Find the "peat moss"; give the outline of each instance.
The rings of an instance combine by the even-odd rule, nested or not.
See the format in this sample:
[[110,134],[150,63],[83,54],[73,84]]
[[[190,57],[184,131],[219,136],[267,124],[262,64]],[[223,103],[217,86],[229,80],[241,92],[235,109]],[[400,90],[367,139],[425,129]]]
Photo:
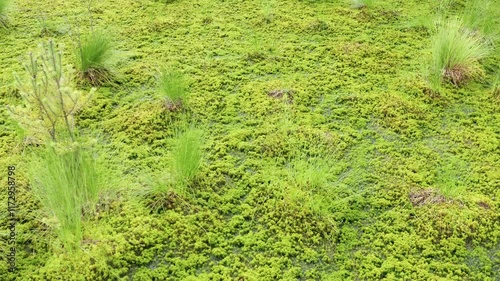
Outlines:
[[[77,123],[84,134],[99,134],[100,153],[123,173],[119,187],[124,195],[103,204],[107,208],[86,223],[83,251],[70,257],[51,245],[52,234],[34,213],[39,208],[23,175],[23,144],[3,106],[0,110],[0,168],[15,164],[20,169],[18,203],[23,208],[18,214],[18,271],[14,274],[7,273],[3,255],[0,259],[0,280],[23,280],[481,280],[500,279],[500,201],[499,104],[490,90],[499,56],[485,59],[486,79],[460,89],[448,84],[440,95],[428,95],[421,69],[429,53],[431,29],[409,27],[407,23],[426,9],[431,15],[437,8],[434,1],[388,1],[363,10],[350,9],[348,2],[308,1],[278,1],[264,7],[260,1],[123,1],[92,2],[92,23],[113,33],[118,55],[116,83],[98,90],[90,103],[78,114]],[[37,5],[20,0],[9,14],[10,28],[0,30],[0,64],[9,68],[0,73],[0,104],[20,103],[11,72],[22,72],[21,58],[50,36],[65,46],[65,62],[75,63],[69,30],[90,31],[88,9],[80,1],[44,2]],[[171,152],[171,139],[186,121],[195,123],[208,131],[204,148],[205,160],[188,194],[160,212],[153,212],[141,195],[146,178],[164,174]],[[154,74],[164,66],[174,68],[190,77],[190,96],[183,112],[168,112],[153,95]],[[455,200],[413,205],[411,192],[439,189],[443,183],[441,171],[453,159],[462,163],[451,178],[458,178],[466,192]],[[290,178],[290,167],[298,159],[326,158],[331,169],[319,189]],[[282,90],[292,94],[292,99],[275,99],[268,93]],[[36,18],[42,13],[48,22],[44,28]],[[461,1],[454,1],[450,13],[461,7]],[[0,193],[1,202],[6,202],[6,193]],[[0,223],[8,225],[5,215]]]

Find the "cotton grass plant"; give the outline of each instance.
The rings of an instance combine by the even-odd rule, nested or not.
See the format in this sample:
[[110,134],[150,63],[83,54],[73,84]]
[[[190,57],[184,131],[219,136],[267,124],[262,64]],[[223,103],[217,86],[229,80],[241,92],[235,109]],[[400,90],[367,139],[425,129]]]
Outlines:
[[169,140],[172,148],[171,154],[169,155],[168,166],[160,168],[160,171],[154,172],[152,176],[142,179],[145,188],[141,189],[138,193],[142,198],[143,201],[153,213],[158,213],[165,210],[177,207],[179,203],[184,202],[190,196],[193,185],[193,181],[199,171],[203,157],[202,156],[203,130],[197,128],[192,125],[184,124],[177,131],[173,139]]
[[290,177],[300,186],[310,189],[314,190],[323,188],[327,182],[329,171],[328,163],[324,159],[316,158],[306,160],[299,158],[293,161],[290,165]]
[[432,39],[431,51],[432,55],[427,71],[427,76],[431,90],[435,92],[439,92],[443,81],[448,81],[456,85],[460,85],[472,79],[482,76],[483,72],[482,68],[479,62],[490,53],[490,48],[488,43],[482,37],[463,27],[462,21],[457,18],[452,18],[442,25]]
[[106,82],[110,81],[112,75],[111,68],[111,61],[113,52],[112,47],[112,42],[109,33],[102,31],[94,31],[86,36],[78,42],[78,46],[76,50],[77,65],[80,75],[83,80],[88,81],[91,85],[98,86]]
[[287,165],[287,174],[286,178],[288,182],[285,186],[289,186],[283,192],[286,199],[291,204],[295,204],[310,211],[315,215],[325,219],[331,216],[329,209],[332,196],[328,196],[331,188],[329,184],[332,172],[330,157],[325,153],[324,155],[311,157],[300,151],[298,155],[294,156]]
[[171,175],[167,169],[159,173],[149,174],[144,180],[145,188],[141,188],[137,193],[141,198],[147,207],[154,213],[160,213],[160,212],[168,209],[172,209],[175,207],[176,203],[180,197],[179,194],[180,192],[172,179]]

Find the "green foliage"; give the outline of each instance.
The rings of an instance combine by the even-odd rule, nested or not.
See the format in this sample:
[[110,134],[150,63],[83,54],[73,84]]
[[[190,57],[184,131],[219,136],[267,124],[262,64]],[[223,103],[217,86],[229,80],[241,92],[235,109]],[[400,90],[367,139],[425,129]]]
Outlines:
[[[30,53],[30,60],[25,66],[27,79],[16,77],[24,104],[16,107],[8,107],[12,116],[18,123],[20,127],[26,130],[27,134],[39,142],[43,142],[49,139],[52,141],[58,141],[62,139],[69,138],[73,141],[75,140],[75,131],[74,116],[77,111],[81,109],[88,99],[81,92],[74,89],[72,81],[72,67],[63,68],[62,59],[62,52],[57,50],[54,41],[50,41],[46,44],[42,44],[40,52],[36,54]],[[88,96],[89,98],[93,92],[93,88]]]
[[291,167],[290,168],[294,179],[298,185],[309,188],[314,190],[325,186],[329,170],[328,165],[324,158],[320,159],[316,158],[316,159],[301,160],[297,160],[291,163]]
[[491,0],[469,0],[465,2],[465,7],[462,14],[462,19],[465,26],[472,29],[481,32],[484,36],[488,36],[490,38],[495,39],[498,34],[498,25],[496,21],[499,15],[498,13],[495,13],[495,9],[499,9],[492,2]]
[[434,10],[436,11],[426,13],[424,14],[419,14],[415,16],[407,22],[403,24],[403,27],[408,28],[412,28],[417,29],[424,30],[430,33],[431,32],[435,32],[438,26],[440,26],[441,22],[442,22],[441,15],[439,9]]
[[95,160],[92,155],[79,146],[61,149],[53,145],[46,145],[43,149],[35,153],[29,163],[29,175],[32,190],[36,198],[40,201],[47,212],[56,219],[53,226],[57,232],[59,240],[67,251],[71,252],[77,249],[82,239],[82,212],[88,213],[92,211],[95,205],[103,183],[103,175]]
[[289,177],[293,187],[286,192],[288,192],[287,197],[290,196],[295,203],[302,202],[303,204],[302,208],[308,209],[314,214],[324,218],[330,217],[332,214],[329,209],[331,206],[331,196],[329,196],[328,191],[331,187],[327,185],[328,183],[328,179],[331,175],[330,163],[327,162],[328,157],[314,158],[307,159],[303,156],[293,160],[290,164],[288,168]]
[[427,76],[431,89],[435,92],[439,92],[443,80],[451,82],[456,85],[460,85],[468,80],[481,76],[483,71],[478,61],[487,56],[490,51],[489,45],[485,42],[483,38],[472,32],[464,28],[461,21],[455,18],[447,21],[444,25],[440,27],[437,33],[433,38],[431,47],[432,57],[427,70]]
[[110,35],[104,31],[95,31],[83,38],[83,40],[79,41],[76,55],[77,57],[77,66],[80,73],[81,77],[96,86],[108,81],[111,79],[111,70],[110,61],[112,57],[112,43]]
[[464,194],[466,190],[466,184],[463,180],[466,176],[465,171],[467,170],[464,162],[459,160],[455,157],[445,159],[447,160],[445,164],[440,166],[436,174],[436,183],[437,187],[443,196],[448,199],[460,199]]
[[[120,33],[121,43],[135,54],[125,63],[118,65],[127,83],[102,89],[99,96],[76,116],[80,130],[102,129],[108,137],[106,143],[111,153],[99,151],[125,170],[122,198],[110,205],[110,210],[84,226],[84,252],[70,258],[47,250],[44,244],[29,243],[30,230],[40,225],[29,216],[35,204],[26,188],[18,188],[23,213],[19,213],[18,271],[12,276],[6,274],[5,263],[0,263],[0,280],[7,280],[208,280],[499,280],[499,204],[500,156],[498,152],[498,100],[492,100],[488,83],[474,83],[465,89],[448,88],[445,95],[432,98],[422,93],[426,85],[414,72],[420,65],[434,28],[401,30],[399,23],[421,14],[429,15],[429,23],[439,1],[377,1],[373,11],[352,11],[329,1],[277,1],[270,25],[264,22],[260,1],[204,1],[179,1],[172,6],[150,1],[143,9],[113,1],[102,1],[93,9],[98,25],[109,24]],[[170,161],[174,153],[170,141],[180,121],[189,116],[206,129],[206,159],[189,187],[189,197],[176,196],[178,187]],[[194,83],[190,84],[189,112],[177,114],[165,113],[161,103],[149,100],[152,71],[160,61],[182,66],[183,73],[191,73]],[[451,181],[466,183],[466,194],[459,200],[431,200],[419,205],[409,200],[410,190],[435,190],[440,199],[438,173],[442,179],[449,168],[440,169],[441,157],[448,153],[467,160],[467,173],[450,174]],[[19,31],[29,28],[33,32],[0,32],[8,43],[0,53],[0,62],[8,70],[0,72],[0,81],[8,83],[17,52],[29,48],[38,29],[35,21],[36,11],[25,9],[26,15],[17,19]],[[15,140],[11,124],[0,122],[0,164],[21,163],[21,147]],[[163,208],[163,212],[154,214],[129,196],[139,175],[151,179],[151,189],[156,190],[148,207]],[[65,14],[82,15],[82,6],[43,1],[43,7],[53,15]],[[2,86],[0,90],[0,104],[19,103],[18,94]],[[326,155],[330,156],[326,181],[311,175]],[[483,61],[487,77],[494,78],[496,58],[490,57]],[[246,60],[252,36],[259,36],[261,48]],[[443,16],[456,12],[463,1],[451,0],[456,3]],[[322,15],[327,15],[328,30],[323,30]],[[15,0],[24,7],[30,4],[28,0]],[[468,255],[477,246],[485,250]],[[64,19],[52,17],[59,27]],[[313,190],[307,182],[319,183]],[[0,108],[0,120],[7,116]],[[20,187],[26,180],[20,175]],[[270,53],[268,46],[278,46]]]
[[51,36],[57,36],[62,34],[65,33],[65,30],[61,28],[62,27],[56,24],[56,23],[52,21],[48,21],[46,15],[42,13],[37,17],[38,24],[39,22],[40,32],[40,37]]
[[172,172],[177,186],[176,190],[181,194],[185,194],[187,192],[187,188],[191,183],[198,171],[201,164],[202,155],[202,151],[201,149],[203,133],[200,129],[194,128],[189,128],[184,131],[179,133],[174,141],[172,163]]
[[158,90],[160,94],[165,100],[167,107],[169,106],[176,109],[181,107],[185,101],[187,96],[187,82],[183,75],[179,72],[170,70],[164,70],[161,74],[159,78],[158,85]]
[[264,60],[266,57],[266,52],[268,49],[266,45],[260,35],[252,33],[248,35],[249,39],[248,44],[249,44],[247,48],[246,47],[247,52],[246,59],[251,62],[255,63]]

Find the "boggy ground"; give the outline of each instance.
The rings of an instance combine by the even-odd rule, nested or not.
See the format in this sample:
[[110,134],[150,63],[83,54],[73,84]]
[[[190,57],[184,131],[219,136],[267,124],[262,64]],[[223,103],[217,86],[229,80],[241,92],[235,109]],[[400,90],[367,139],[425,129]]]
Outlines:
[[[0,266],[0,280],[500,280],[500,99],[490,85],[498,68],[498,55],[484,61],[486,78],[459,88],[449,85],[438,95],[429,93],[421,70],[429,53],[431,31],[412,23],[417,16],[436,11],[435,1],[381,1],[370,8],[354,9],[344,1],[195,1],[112,0],[91,2],[92,24],[112,34],[117,55],[115,83],[104,85],[78,116],[77,125],[85,132],[101,132],[101,153],[107,155],[110,166],[120,175],[118,196],[102,196],[102,209],[86,223],[82,252],[71,255],[53,249],[53,234],[45,229],[44,216],[36,213],[41,206],[32,196],[24,175],[23,141],[16,137],[13,123],[3,105],[0,110],[0,168],[16,165],[18,172],[17,272],[8,274],[4,254]],[[10,28],[0,30],[0,100],[2,105],[20,103],[12,72],[21,72],[27,53],[49,37],[66,47],[65,62],[73,65],[71,34],[89,31],[89,9],[83,1],[32,1],[18,0],[9,13]],[[190,120],[205,129],[204,162],[186,197],[170,196],[161,212],[153,212],[137,194],[150,178],[162,178],[171,153],[170,139],[183,120]],[[177,69],[191,79],[186,111],[169,112],[154,95],[157,70],[165,66]],[[1,216],[2,236],[6,237],[7,216]],[[445,190],[464,189],[459,195],[447,196]],[[6,206],[6,192],[1,192],[2,206]]]

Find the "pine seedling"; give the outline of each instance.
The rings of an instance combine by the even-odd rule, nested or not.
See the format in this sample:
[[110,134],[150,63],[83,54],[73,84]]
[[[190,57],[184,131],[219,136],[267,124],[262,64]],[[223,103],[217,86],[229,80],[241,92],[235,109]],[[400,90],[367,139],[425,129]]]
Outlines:
[[39,143],[43,143],[48,140],[55,142],[68,138],[74,143],[76,131],[74,120],[75,114],[81,109],[91,96],[94,90],[92,89],[87,97],[81,92],[74,89],[71,79],[72,75],[72,67],[63,68],[62,52],[56,48],[56,44],[52,40],[47,43],[41,45],[41,51],[38,53],[30,53],[29,61],[25,64],[25,68],[27,75],[27,79],[16,76],[18,86],[24,101],[22,105],[15,107],[8,107],[12,117],[16,120],[21,128],[25,130],[28,136],[34,139]]

